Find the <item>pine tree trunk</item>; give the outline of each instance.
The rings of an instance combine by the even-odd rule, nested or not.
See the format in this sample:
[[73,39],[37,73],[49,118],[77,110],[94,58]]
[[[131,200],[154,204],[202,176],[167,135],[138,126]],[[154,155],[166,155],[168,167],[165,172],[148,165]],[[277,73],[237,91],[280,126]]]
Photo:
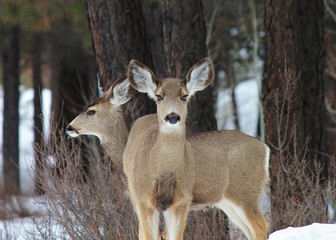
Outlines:
[[[115,0],[111,1],[97,0],[87,0],[88,16],[89,23],[92,34],[93,42],[97,64],[99,69],[99,77],[101,86],[106,89],[117,79],[126,75],[127,68],[131,59],[136,59],[153,68],[151,53],[148,48],[147,42],[146,29],[141,9],[140,0]],[[128,104],[126,115],[129,123],[144,115],[155,111],[155,107],[153,101],[149,100],[145,94],[141,93],[136,93],[136,95]]]
[[[326,50],[327,66],[324,77],[325,81],[325,104],[326,112],[325,131],[326,153],[331,157],[329,168],[329,172],[328,174],[331,182],[335,182],[335,173],[336,147],[336,93],[336,54],[336,37],[333,31],[335,25],[335,21],[329,13],[329,17],[326,22],[325,28],[325,44]],[[336,216],[333,218],[336,219]]]
[[[326,161],[323,156],[324,148],[324,105],[323,82],[324,57],[323,42],[323,18],[324,12],[323,1],[317,0],[282,1],[272,0],[266,0],[266,7],[265,21],[266,29],[266,45],[267,53],[266,70],[267,74],[263,84],[263,102],[264,108],[267,140],[272,152],[270,163],[271,177],[271,187],[272,229],[276,230],[286,227],[290,224],[295,226],[326,221],[326,205],[322,190],[318,187],[309,190],[309,184],[319,183],[323,186],[328,177]],[[307,206],[308,197],[314,198],[313,202],[318,203],[320,207],[308,205],[308,209],[302,209],[302,206]],[[315,196],[309,195],[309,191],[315,191]]]
[[[189,69],[202,58],[207,56],[205,22],[204,22],[202,1],[194,1],[192,2],[184,0],[172,0],[154,1],[148,0],[142,2],[142,7],[144,14],[147,28],[149,45],[152,55],[155,72],[159,78],[170,77],[176,77],[181,78],[185,77]],[[216,129],[216,122],[214,114],[214,107],[213,90],[211,86],[195,95],[189,107],[189,111],[187,123],[188,129],[191,133]]]
[[4,36],[8,35],[8,48],[4,47],[2,50],[3,76],[4,92],[4,111],[3,134],[3,163],[4,185],[5,194],[17,194],[20,192],[19,175],[19,75],[20,71],[19,66],[20,49],[19,45],[20,37],[20,27],[17,24],[9,29],[8,33]]
[[[53,112],[53,121],[57,123],[55,135],[62,138],[66,127],[91,101],[97,97],[97,83],[95,79],[91,77],[89,64],[90,62],[89,57],[82,44],[83,44],[80,38],[76,37],[73,33],[72,22],[65,17],[59,22],[55,22],[51,34],[52,75],[51,87],[52,89],[52,104],[51,108]],[[85,141],[82,141],[81,145],[83,149],[82,154],[83,167],[84,179],[89,172],[89,160],[86,153]],[[62,175],[62,171],[67,165],[66,159],[57,159],[61,161],[57,163],[57,170],[58,174]],[[79,141],[77,138],[73,141]],[[90,143],[94,144],[92,140]]]
[[42,158],[43,154],[41,154],[37,149],[43,145],[44,141],[43,121],[42,108],[42,88],[43,90],[42,81],[42,75],[41,77],[42,69],[42,38],[41,33],[37,32],[33,33],[32,48],[32,62],[33,78],[34,100],[34,144],[36,169],[35,172],[36,175],[35,180],[35,191],[38,195],[44,194],[43,185],[43,177],[44,159]]

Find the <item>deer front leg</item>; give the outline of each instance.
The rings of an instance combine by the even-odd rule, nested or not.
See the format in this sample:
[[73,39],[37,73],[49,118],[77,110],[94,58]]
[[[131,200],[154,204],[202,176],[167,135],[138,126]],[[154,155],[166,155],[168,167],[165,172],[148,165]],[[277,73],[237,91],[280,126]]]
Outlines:
[[161,239],[159,231],[159,213],[156,209],[145,207],[140,207],[137,209],[137,213],[139,220],[139,239],[142,240],[156,240]]
[[173,206],[165,211],[164,214],[163,212],[166,225],[165,234],[166,239],[171,240],[182,240],[184,231],[186,225],[186,221],[189,208],[189,204],[182,204],[178,206]]

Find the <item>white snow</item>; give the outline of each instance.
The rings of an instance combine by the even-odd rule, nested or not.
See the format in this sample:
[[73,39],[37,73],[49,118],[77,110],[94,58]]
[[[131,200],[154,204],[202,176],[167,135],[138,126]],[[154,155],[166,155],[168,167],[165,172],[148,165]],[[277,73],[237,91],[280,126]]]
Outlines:
[[314,224],[302,227],[289,227],[285,229],[277,231],[269,235],[269,240],[335,240],[336,238],[336,224],[326,224],[314,223]]
[[[34,142],[33,121],[33,113],[34,115],[33,102],[34,93],[32,88],[26,89],[20,86],[19,113],[20,118],[19,135],[19,145],[20,155],[19,159],[20,171],[20,181],[21,189],[23,194],[33,194],[34,190],[34,184],[33,173],[35,168],[33,142]],[[42,105],[43,111],[46,117],[44,118],[45,138],[48,139],[48,120],[50,117],[51,93],[50,89],[44,89],[42,92]],[[1,87],[0,94],[0,136],[0,144],[1,148],[0,161],[0,170],[2,174],[3,168],[2,152],[3,116],[3,91]],[[3,177],[1,173],[0,183],[1,181],[1,187],[3,184]]]
[[[259,92],[258,81],[255,79],[251,79],[242,82],[236,86],[235,90],[236,101],[237,105],[240,130],[245,133],[252,136],[256,136],[257,132],[258,119],[259,115]],[[218,129],[235,129],[234,120],[233,110],[233,106],[230,89],[225,89],[218,92],[217,102],[216,107],[216,113],[217,123]]]
[[[29,197],[33,192],[33,172],[34,168],[33,149],[33,93],[32,89],[21,89],[20,108],[20,181],[24,195],[28,195],[28,197],[19,197],[11,199],[10,205],[0,202],[0,209],[6,208],[15,209],[24,209],[30,214],[36,217],[32,217],[16,218],[12,220],[4,220],[0,221],[0,239],[15,239],[22,240],[31,239],[38,232],[40,237],[42,231],[48,236],[52,235],[54,239],[69,239],[64,233],[63,229],[47,216],[45,206],[42,204],[45,200],[41,197]],[[257,127],[259,103],[258,90],[258,85],[256,80],[249,80],[237,85],[236,92],[241,131],[251,135],[255,135]],[[269,236],[269,240],[336,240],[336,224],[323,224],[315,223],[309,226],[294,228],[290,227],[273,233]],[[218,124],[221,128],[233,128],[232,107],[230,97],[230,93],[226,90],[218,94],[217,108]],[[43,108],[47,117],[44,123],[46,127],[49,116],[49,111],[51,100],[51,94],[49,90],[43,90]],[[0,126],[2,126],[3,120],[3,92],[0,87]],[[1,148],[0,157],[0,176],[2,176],[2,137],[0,137],[0,144]],[[0,127],[0,136],[2,136],[2,127]]]

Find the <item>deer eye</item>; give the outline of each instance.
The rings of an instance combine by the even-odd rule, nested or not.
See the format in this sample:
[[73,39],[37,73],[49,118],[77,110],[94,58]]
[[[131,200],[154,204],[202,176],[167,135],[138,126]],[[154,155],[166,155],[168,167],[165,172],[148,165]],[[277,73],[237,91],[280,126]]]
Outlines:
[[182,101],[186,101],[188,96],[189,95],[183,95],[181,98]]
[[156,95],[157,101],[159,101],[163,100],[163,96],[160,95]]
[[95,115],[96,111],[94,110],[89,110],[87,113],[88,116],[92,116]]

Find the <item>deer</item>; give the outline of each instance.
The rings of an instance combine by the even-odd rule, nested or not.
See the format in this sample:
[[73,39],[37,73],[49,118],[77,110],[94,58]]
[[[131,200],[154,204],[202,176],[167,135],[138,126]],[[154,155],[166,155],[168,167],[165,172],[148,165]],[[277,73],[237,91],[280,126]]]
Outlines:
[[128,78],[133,88],[140,92],[146,93],[156,102],[157,110],[157,124],[147,124],[153,116],[144,116],[135,121],[131,129],[123,157],[124,169],[128,184],[131,200],[139,221],[139,239],[160,239],[159,226],[159,214],[163,213],[166,226],[166,234],[169,240],[182,240],[191,201],[194,179],[194,160],[190,144],[186,136],[186,122],[189,100],[195,93],[204,89],[212,82],[214,74],[213,65],[208,57],[200,61],[191,68],[185,79],[168,78],[158,81],[153,72],[147,67],[136,60],[130,61],[128,69]]
[[117,80],[103,95],[103,96],[91,102],[67,127],[66,131],[69,136],[74,138],[83,135],[93,135],[97,137],[107,154],[113,161],[117,169],[122,170],[123,166],[122,161],[122,157],[128,138],[129,132],[124,115],[122,105],[131,99],[131,97],[134,91],[130,86],[128,79],[124,77]]
[[[268,174],[269,148],[259,140],[235,130],[222,130],[205,132],[187,135],[194,157],[195,176],[193,190],[193,197],[190,209],[194,211],[209,207],[217,207],[224,211],[228,216],[244,233],[251,240],[267,239],[267,224],[259,208],[259,202],[266,185],[269,180]],[[107,91],[103,97],[94,101],[68,125],[68,135],[75,137],[88,134],[98,136],[104,149],[112,159],[116,159],[117,163],[122,166],[122,157],[129,134],[122,111],[121,105],[127,102],[131,97],[127,78],[118,82]],[[148,125],[157,125],[157,118],[156,114],[147,115]],[[88,115],[98,115],[92,118]],[[166,231],[161,235],[166,236]],[[115,141],[120,138],[123,141]],[[90,109],[95,111],[89,113]]]

